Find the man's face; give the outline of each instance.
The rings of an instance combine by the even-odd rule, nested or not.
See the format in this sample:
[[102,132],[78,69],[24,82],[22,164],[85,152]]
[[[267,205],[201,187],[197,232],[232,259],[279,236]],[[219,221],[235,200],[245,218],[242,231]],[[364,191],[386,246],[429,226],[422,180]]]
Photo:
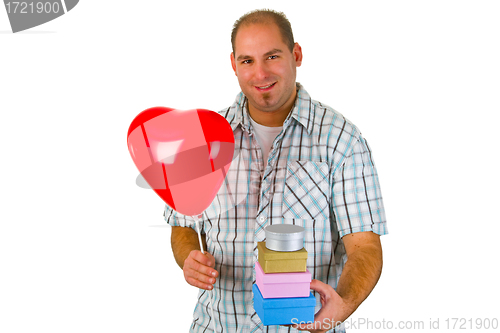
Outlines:
[[231,53],[231,61],[233,69],[238,78],[239,84],[243,92],[247,97],[250,104],[250,112],[253,108],[261,112],[290,111],[282,108],[291,107],[296,95],[296,67],[301,66],[302,54],[300,47],[296,42],[292,53],[287,47],[276,24],[256,24],[240,27],[235,39],[235,54]]

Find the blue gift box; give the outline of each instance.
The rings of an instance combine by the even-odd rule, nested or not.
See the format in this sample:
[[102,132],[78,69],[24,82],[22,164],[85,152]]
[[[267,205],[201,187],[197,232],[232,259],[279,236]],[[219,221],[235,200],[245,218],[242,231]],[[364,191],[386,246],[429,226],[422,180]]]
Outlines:
[[265,326],[272,325],[285,325],[301,323],[309,323],[314,321],[316,300],[312,293],[307,297],[277,298],[263,298],[263,297],[258,287],[255,283],[253,286],[254,302],[254,308],[262,322]]

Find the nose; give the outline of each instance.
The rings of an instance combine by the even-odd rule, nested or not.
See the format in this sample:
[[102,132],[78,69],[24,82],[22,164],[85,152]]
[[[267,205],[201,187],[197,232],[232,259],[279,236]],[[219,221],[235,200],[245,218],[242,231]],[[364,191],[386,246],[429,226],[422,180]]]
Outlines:
[[266,80],[269,76],[270,73],[267,64],[264,62],[257,62],[254,67],[254,76],[256,80],[261,82]]

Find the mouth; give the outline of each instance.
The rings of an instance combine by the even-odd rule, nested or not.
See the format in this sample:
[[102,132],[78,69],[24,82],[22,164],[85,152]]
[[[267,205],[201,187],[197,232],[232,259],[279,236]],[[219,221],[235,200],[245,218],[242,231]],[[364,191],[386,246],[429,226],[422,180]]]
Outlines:
[[268,91],[274,87],[274,85],[278,82],[275,82],[268,85],[262,86],[255,86],[255,88],[259,91]]

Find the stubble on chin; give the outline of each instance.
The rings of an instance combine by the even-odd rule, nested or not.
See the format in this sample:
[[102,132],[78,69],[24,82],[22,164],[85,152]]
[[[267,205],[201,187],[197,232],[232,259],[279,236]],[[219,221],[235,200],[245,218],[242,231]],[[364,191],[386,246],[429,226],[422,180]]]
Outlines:
[[262,99],[264,103],[265,106],[268,107],[270,106],[271,95],[270,93],[266,93],[262,95]]
[[268,104],[268,102],[271,97],[270,93],[264,93],[262,96],[263,99],[266,104]]

